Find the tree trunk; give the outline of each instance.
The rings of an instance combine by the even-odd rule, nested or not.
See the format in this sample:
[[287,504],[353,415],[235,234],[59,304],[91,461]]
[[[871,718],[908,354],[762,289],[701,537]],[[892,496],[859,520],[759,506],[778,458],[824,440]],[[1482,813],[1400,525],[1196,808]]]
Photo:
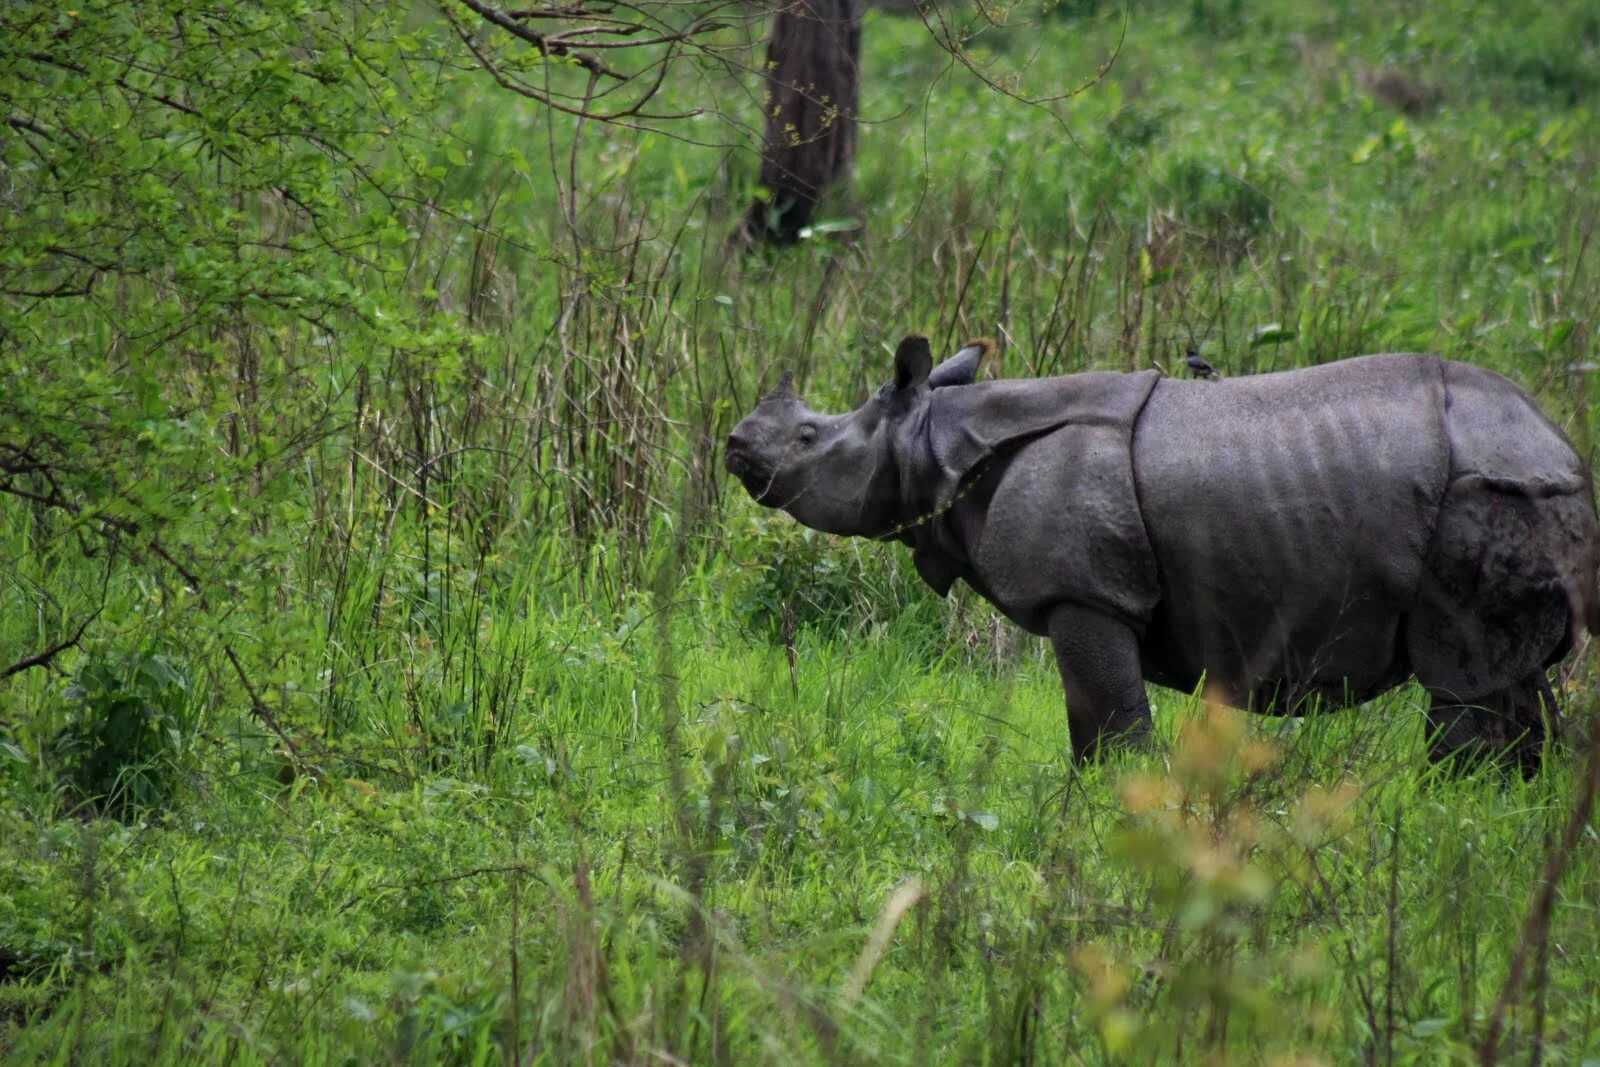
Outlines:
[[760,180],[764,190],[751,205],[740,230],[745,242],[793,243],[813,220],[825,193],[848,188],[855,153],[857,112],[859,107],[862,0],[786,0],[775,18],[767,56],[766,126]]

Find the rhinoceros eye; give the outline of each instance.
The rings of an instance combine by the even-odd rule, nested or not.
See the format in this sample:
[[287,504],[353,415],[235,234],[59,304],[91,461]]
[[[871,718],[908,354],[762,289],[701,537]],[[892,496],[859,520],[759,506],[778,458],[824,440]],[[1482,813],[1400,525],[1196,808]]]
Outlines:
[[814,443],[817,436],[817,430],[814,425],[804,424],[799,427],[796,436],[797,443],[802,447],[806,447]]

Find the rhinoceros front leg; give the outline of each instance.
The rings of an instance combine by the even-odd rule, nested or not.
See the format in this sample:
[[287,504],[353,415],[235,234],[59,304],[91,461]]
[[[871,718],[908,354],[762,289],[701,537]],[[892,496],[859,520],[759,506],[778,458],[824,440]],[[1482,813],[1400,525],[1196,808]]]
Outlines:
[[1548,721],[1553,722],[1560,712],[1545,673],[1541,670],[1514,684],[1471,701],[1462,701],[1443,691],[1432,689],[1428,721],[1430,731],[1429,756],[1431,762],[1444,765],[1456,774],[1467,771],[1484,761],[1493,761],[1506,770],[1515,768],[1528,778],[1537,773],[1541,762]]
[[1052,609],[1048,630],[1064,685],[1071,742],[1076,762],[1094,758],[1104,743],[1143,745],[1151,733],[1151,715],[1142,677],[1136,634],[1128,625],[1093,609],[1067,604]]

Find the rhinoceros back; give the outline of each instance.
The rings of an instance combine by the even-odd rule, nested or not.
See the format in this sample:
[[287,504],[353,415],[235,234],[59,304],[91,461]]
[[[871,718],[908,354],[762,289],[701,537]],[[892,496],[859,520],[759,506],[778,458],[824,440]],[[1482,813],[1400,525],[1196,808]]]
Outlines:
[[1204,671],[1235,698],[1324,693],[1358,700],[1414,673],[1429,687],[1469,700],[1516,682],[1563,654],[1577,622],[1595,615],[1595,514],[1589,479],[1566,438],[1516,385],[1488,372],[1427,355],[1367,356],[1311,369],[1210,383],[1164,382],[1152,395],[1135,433],[1134,471],[1165,597],[1150,620],[1151,673],[1190,685]]
[[1151,679],[1188,687],[1205,674],[1233,699],[1276,696],[1280,701],[1315,691],[1356,698],[1380,691],[1408,673],[1400,624],[1422,581],[1438,508],[1449,483],[1452,456],[1445,428],[1447,397],[1440,359],[1404,355],[1366,357],[1299,371],[1208,382],[1164,381],[1154,390],[1134,433],[1133,466],[1140,504],[1164,592],[1144,641]]

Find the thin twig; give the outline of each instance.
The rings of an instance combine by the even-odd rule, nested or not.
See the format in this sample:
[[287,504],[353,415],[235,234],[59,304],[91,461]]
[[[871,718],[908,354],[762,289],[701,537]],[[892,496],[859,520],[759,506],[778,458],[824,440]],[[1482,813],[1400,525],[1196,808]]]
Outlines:
[[274,732],[283,744],[291,757],[302,772],[316,776],[315,770],[308,765],[294,742],[284,729],[274,713],[265,703],[249,679],[233,649],[225,645],[223,650],[234,668],[250,699],[252,715]]
[[29,669],[37,667],[48,666],[57,655],[69,648],[76,647],[87,628],[103,611],[103,606],[82,621],[72,636],[38,653],[19,660],[0,671],[0,680]]
[[[530,875],[542,883],[550,885],[543,875],[526,861],[519,860],[512,863],[482,866],[436,877],[403,882],[379,883],[366,887],[364,893],[402,889],[412,890],[430,886],[442,885],[486,875],[503,874]],[[360,902],[363,897],[358,895],[347,900],[337,911],[341,914]]]

